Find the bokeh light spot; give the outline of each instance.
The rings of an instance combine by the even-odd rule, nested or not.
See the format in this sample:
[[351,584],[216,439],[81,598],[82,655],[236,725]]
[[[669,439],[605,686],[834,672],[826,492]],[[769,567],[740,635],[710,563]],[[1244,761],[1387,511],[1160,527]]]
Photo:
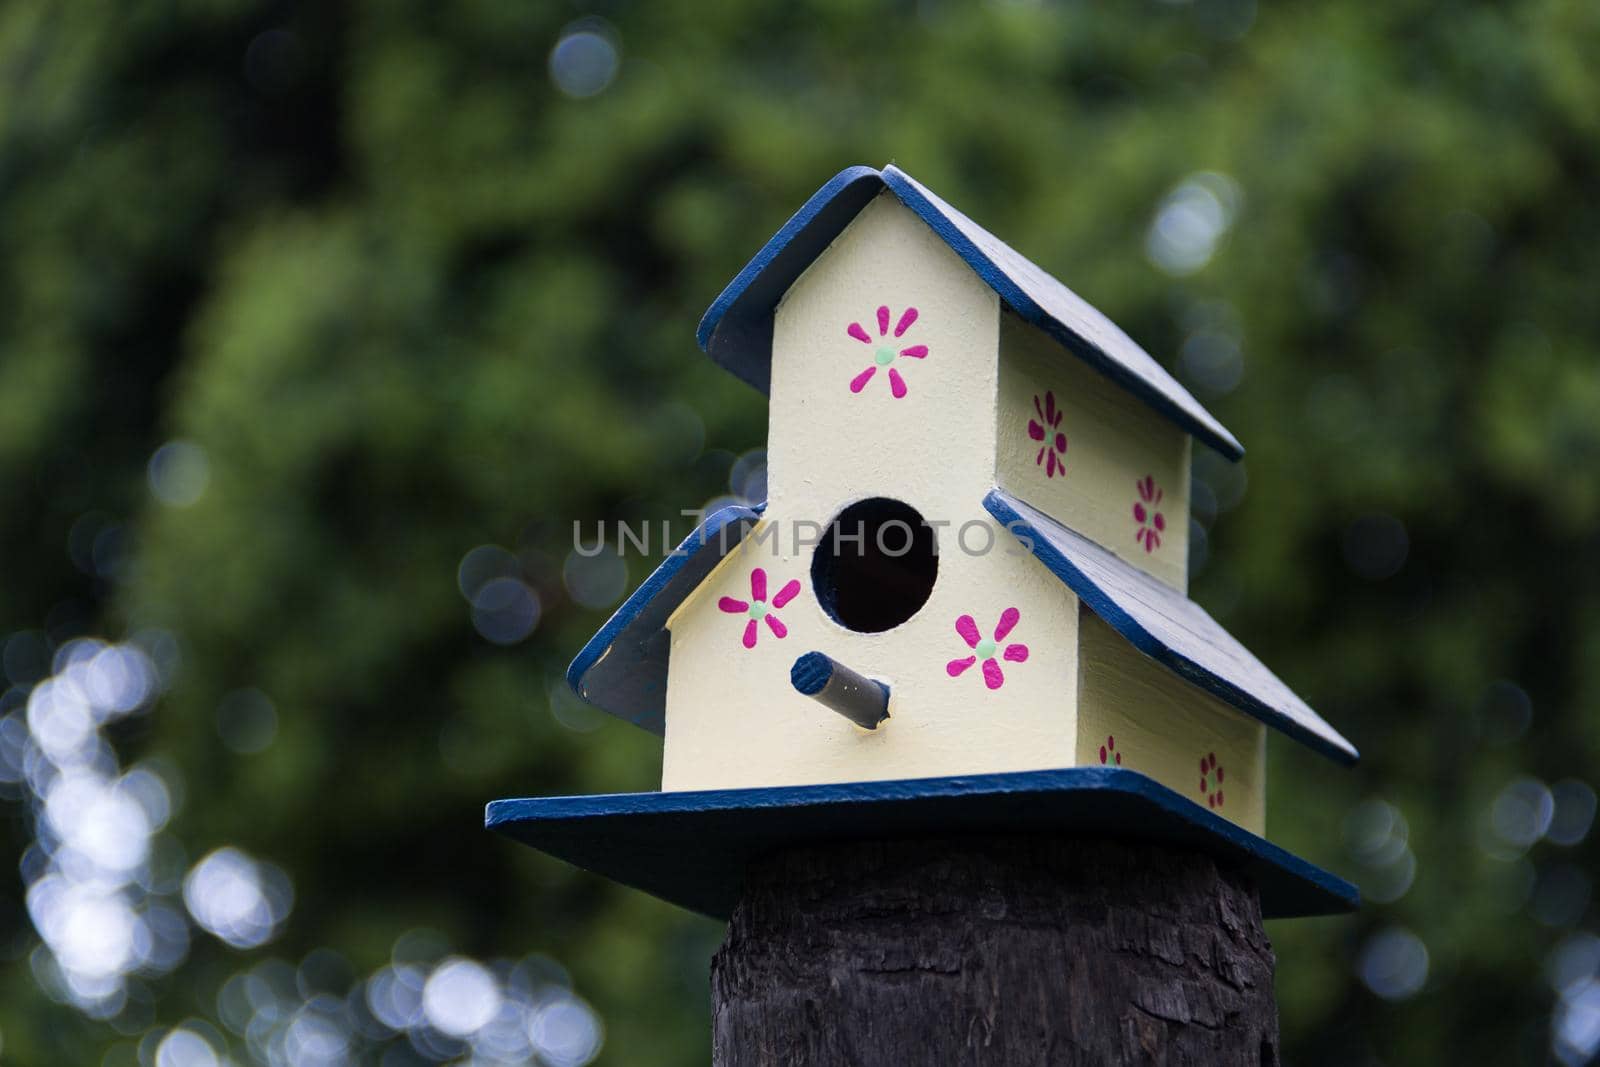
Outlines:
[[1572,847],[1582,843],[1589,833],[1596,811],[1597,800],[1595,791],[1585,782],[1575,779],[1566,779],[1552,787],[1554,812],[1545,836],[1550,843],[1565,847]]
[[501,999],[499,987],[493,975],[478,962],[459,957],[452,957],[443,961],[429,976],[423,989],[422,1002],[423,1011],[430,1024],[444,1034],[460,1038],[470,1036],[488,1023],[499,1010]]
[[1550,825],[1554,814],[1554,799],[1551,791],[1544,783],[1532,778],[1524,777],[1512,781],[1497,795],[1490,809],[1489,824],[1496,842],[1512,855],[1520,855],[1541,838]]
[[162,445],[152,456],[147,467],[148,482],[153,495],[164,505],[181,508],[191,506],[199,500],[209,485],[211,474],[209,456],[204,448],[190,441],[175,440]]
[[582,1067],[598,1055],[603,1039],[603,1034],[598,1017],[584,1002],[569,994],[563,994],[538,1007],[531,1020],[529,1035],[541,1058],[555,1067]]
[[615,78],[619,66],[620,56],[613,34],[596,23],[586,22],[566,31],[551,51],[549,59],[549,74],[555,87],[568,96],[581,99],[594,96],[605,90]]
[[1210,262],[1223,238],[1231,227],[1242,199],[1238,184],[1224,174],[1206,171],[1191,175],[1178,184],[1160,203],[1146,235],[1145,248],[1150,261],[1167,274],[1182,277],[1197,272]]
[[496,644],[509,645],[517,643],[528,637],[537,626],[541,615],[541,604],[537,593],[519,578],[494,578],[485,583],[472,598],[471,616],[474,627],[481,636]]
[[767,454],[763,448],[744,453],[735,461],[729,473],[729,486],[732,494],[748,506],[764,502],[767,497],[768,469]]
[[235,848],[224,847],[209,854],[193,867],[183,883],[183,900],[196,923],[231,946],[242,949],[257,947],[271,940],[288,914],[291,895],[286,877],[269,865],[259,863]]
[[584,607],[597,610],[611,607],[621,598],[627,586],[628,572],[625,561],[616,552],[604,551],[596,555],[585,555],[574,549],[568,555],[563,566],[563,581],[568,593],[574,601]]
[[216,1052],[208,1041],[194,1030],[179,1027],[170,1031],[161,1041],[157,1049],[154,1067],[218,1067],[219,1061]]
[[1425,986],[1429,970],[1429,954],[1423,942],[1410,931],[1400,927],[1390,927],[1371,936],[1362,949],[1358,964],[1358,971],[1362,980],[1373,993],[1386,1000],[1397,1001],[1411,998]]

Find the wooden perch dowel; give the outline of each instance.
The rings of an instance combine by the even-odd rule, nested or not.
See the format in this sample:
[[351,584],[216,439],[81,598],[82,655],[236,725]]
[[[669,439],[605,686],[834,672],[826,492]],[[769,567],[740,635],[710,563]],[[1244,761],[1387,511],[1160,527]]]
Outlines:
[[1003,1065],[1007,1067],[1125,1064],[1274,1067],[1279,1059],[1272,956],[1254,887],[1204,856],[1151,845],[1095,841],[957,839],[844,843],[781,853],[755,866],[712,967],[714,1067],[837,1067],[841,1065]]
[[812,651],[798,657],[791,668],[791,681],[796,690],[865,729],[874,729],[888,717],[889,687],[871,679],[841,664],[820,652]]

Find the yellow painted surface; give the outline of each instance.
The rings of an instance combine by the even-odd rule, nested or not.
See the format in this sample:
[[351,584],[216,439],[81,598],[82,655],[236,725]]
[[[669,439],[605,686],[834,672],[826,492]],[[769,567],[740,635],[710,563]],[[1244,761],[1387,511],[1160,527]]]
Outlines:
[[[1121,754],[1121,767],[1139,771],[1257,834],[1265,835],[1265,726],[1188,683],[1137,650],[1085,607],[1080,617],[1080,657],[1083,667],[1078,703],[1076,764],[1100,765],[1103,746],[1110,764]],[[1215,771],[1205,775],[1207,791],[1202,793],[1201,761],[1214,754],[1221,773],[1220,783]],[[1209,799],[1220,790],[1221,804],[1214,807]]]
[[[1138,567],[1180,590],[1186,590],[1187,574],[1191,438],[1042,333],[1007,310],[1001,319],[996,478],[1003,487]],[[1029,420],[1041,420],[1034,403],[1045,408],[1047,392],[1053,395],[1062,418],[1043,444],[1028,435]],[[1154,549],[1136,538],[1141,526],[1134,514],[1135,503],[1145,507],[1145,530],[1153,529],[1154,514],[1160,513],[1165,527]],[[1049,463],[1056,431],[1065,435],[1064,471]],[[1159,503],[1143,499],[1139,488],[1147,476],[1160,495]]]
[[[1076,597],[992,521],[981,502],[993,483],[999,301],[921,222],[889,195],[871,203],[791,289],[775,315],[768,451],[769,508],[763,521],[669,620],[672,641],[667,699],[663,789],[742,787],[884,779],[1071,766],[1073,760],[1078,608]],[[905,501],[938,527],[940,571],[928,602],[908,621],[885,633],[850,632],[824,614],[810,585],[811,538],[848,504],[874,495]],[[793,689],[788,674],[796,657],[814,649],[891,686],[890,719],[875,731],[864,731]],[[973,653],[954,628],[957,617],[969,613],[987,638],[1008,606],[1018,608],[1021,620],[1004,642],[1028,646],[1026,663],[1000,661],[1005,683],[990,691],[978,666],[952,678],[946,664]],[[750,601],[750,572],[759,565],[768,573],[769,597],[792,578],[802,583],[800,596],[776,612],[789,633],[781,640],[762,625],[755,648],[742,647],[745,617],[719,610],[721,596]],[[907,393],[896,399],[882,367],[859,393],[849,387],[881,345],[875,309],[889,307],[891,348],[928,345],[927,359],[894,356]],[[917,307],[918,319],[900,338],[891,335],[907,307]],[[846,331],[858,322],[872,343],[864,345]]]
[[[1020,552],[988,515],[969,509],[971,543],[993,534],[997,548],[982,556],[945,549],[932,595],[920,611],[901,626],[879,634],[853,633],[830,619],[819,606],[809,583],[810,549],[743,542],[672,618],[662,789],[745,787],[936,776],[1071,766],[1074,752],[1074,698],[1077,687],[1077,599],[1030,555]],[[815,649],[891,687],[890,719],[871,732],[864,730],[792,689],[788,674],[796,657]],[[973,654],[954,626],[957,616],[971,614],[983,637],[991,637],[1003,610],[1018,607],[1021,619],[1001,645],[1026,644],[1027,662],[1000,662],[1004,683],[989,690],[978,665],[953,678],[946,664]],[[761,626],[754,649],[741,644],[746,617],[719,610],[720,596],[749,601],[751,570],[763,566],[773,592],[793,577],[801,580],[801,594],[776,612],[789,633],[782,640]],[[789,525],[775,515],[767,522],[782,529]]]
[[[775,513],[828,520],[851,501],[877,495],[904,499],[929,519],[952,520],[978,506],[994,481],[993,429],[1000,311],[998,297],[917,217],[886,192],[870,203],[793,285],[775,312],[768,440],[768,499]],[[854,394],[849,383],[871,364],[880,346],[897,352],[920,344],[929,348],[925,359],[897,356]],[[917,320],[898,339],[892,334],[908,307],[918,309]],[[907,395],[894,398],[887,372],[891,367],[903,377]],[[877,308],[889,308],[890,336],[879,338]],[[849,335],[850,324],[859,324],[873,342],[865,345]]]

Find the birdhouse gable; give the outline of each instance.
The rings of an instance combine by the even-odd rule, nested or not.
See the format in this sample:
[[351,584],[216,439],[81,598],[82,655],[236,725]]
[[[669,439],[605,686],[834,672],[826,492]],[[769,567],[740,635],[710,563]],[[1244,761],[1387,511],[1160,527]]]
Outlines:
[[775,309],[771,344],[767,454],[768,498],[774,514],[790,520],[829,523],[847,504],[876,497],[907,502],[928,519],[946,519],[969,510],[993,482],[994,463],[992,431],[1000,305],[998,299],[926,225],[886,189],[870,201],[788,289]]

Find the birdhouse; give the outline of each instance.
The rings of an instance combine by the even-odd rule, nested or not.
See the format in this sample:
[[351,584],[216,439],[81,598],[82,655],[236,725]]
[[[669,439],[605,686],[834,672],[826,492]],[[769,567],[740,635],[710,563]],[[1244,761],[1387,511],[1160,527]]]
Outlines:
[[[929,821],[968,820],[987,833],[1054,810],[1058,829],[1163,836],[1232,850],[1285,883],[1279,913],[1331,910],[1353,903],[1354,889],[1263,841],[1266,825],[1266,733],[1270,727],[1340,762],[1354,763],[1357,751],[1188,596],[1191,460],[1196,443],[1237,461],[1243,448],[1157,361],[1084,300],[897,167],[846,169],[816,193],[733,280],[704,316],[697,339],[713,360],[769,396],[768,500],[714,512],[676,548],[577,656],[568,679],[585,700],[663,738],[662,793],[624,804],[567,810],[571,818],[720,811],[719,834],[739,838],[737,812],[857,804],[850,819],[790,820],[777,833],[871,832],[875,820],[914,830],[916,801]],[[491,818],[545,848],[562,835],[562,810],[491,807]],[[635,858],[614,875],[713,912],[711,896],[689,900]],[[597,869],[616,868],[590,844],[550,848]],[[761,830],[739,848],[762,847]]]

